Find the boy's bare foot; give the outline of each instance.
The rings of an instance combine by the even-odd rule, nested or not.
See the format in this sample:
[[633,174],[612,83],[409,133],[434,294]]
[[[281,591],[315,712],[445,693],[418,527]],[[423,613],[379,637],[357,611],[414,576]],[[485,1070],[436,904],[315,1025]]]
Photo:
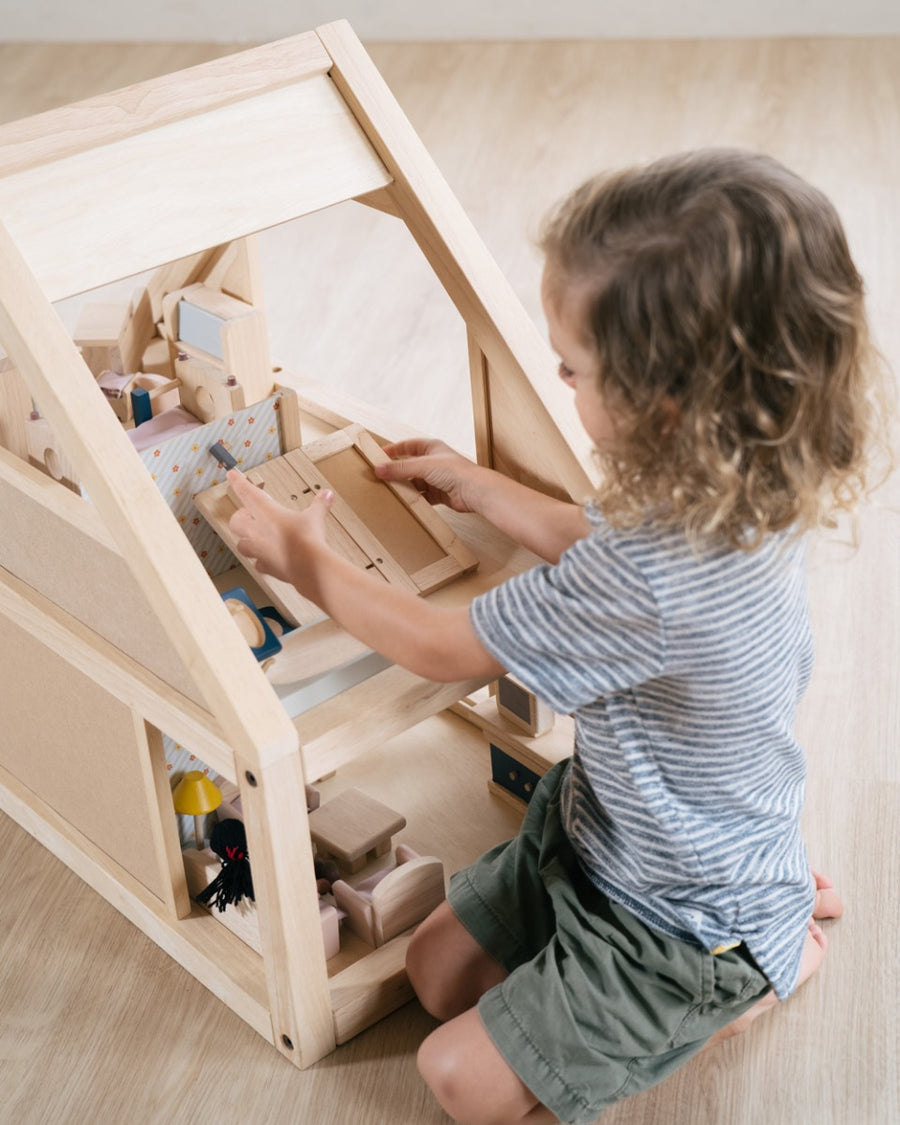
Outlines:
[[[812,920],[810,920],[802,956],[797,988],[810,978],[820,966],[827,948],[827,940],[816,919],[837,918],[843,914],[843,905],[828,878],[813,870],[817,890]],[[705,1045],[705,1049],[744,1032],[754,1020],[779,1003],[774,992],[770,992],[740,1017],[716,1033]]]
[[840,918],[843,912],[843,903],[833,888],[833,884],[829,878],[812,869],[816,885],[816,896],[813,914],[813,919]]

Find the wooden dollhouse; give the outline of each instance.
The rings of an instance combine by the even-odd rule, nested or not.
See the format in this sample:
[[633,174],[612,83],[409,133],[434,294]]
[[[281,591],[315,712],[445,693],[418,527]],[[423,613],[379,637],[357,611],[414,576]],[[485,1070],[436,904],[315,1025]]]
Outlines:
[[[341,497],[334,531],[361,565],[432,598],[463,602],[528,563],[478,518],[417,512],[415,496],[386,491],[367,470],[389,433],[367,424],[366,408],[344,413],[297,395],[267,354],[259,267],[252,234],[350,199],[404,222],[466,323],[478,457],[482,462],[557,495],[585,496],[591,471],[574,414],[550,392],[555,374],[549,353],[347,24],[339,23],[0,128],[0,666],[4,687],[0,758],[0,809],[23,826],[298,1066],[307,1066],[410,997],[403,971],[407,932],[392,937],[336,971],[326,966],[304,787],[483,685],[435,685],[379,660],[289,591],[264,584],[227,552],[228,498],[208,446],[222,442],[239,462],[256,435],[230,441],[239,428],[272,419],[249,475],[298,505],[326,479]],[[165,760],[164,735],[186,747],[240,792],[257,896],[259,952],[242,943],[190,900]],[[236,584],[262,593],[289,626],[276,657],[260,662],[221,593]],[[127,308],[90,305],[72,338],[52,302],[152,271]],[[297,706],[296,697],[335,668],[364,665],[357,677]],[[204,485],[164,490],[159,465],[171,475],[190,466]],[[174,494],[198,500],[199,517],[179,515]],[[147,169],[179,164],[178,189]],[[379,504],[356,502],[354,489],[376,489]]]

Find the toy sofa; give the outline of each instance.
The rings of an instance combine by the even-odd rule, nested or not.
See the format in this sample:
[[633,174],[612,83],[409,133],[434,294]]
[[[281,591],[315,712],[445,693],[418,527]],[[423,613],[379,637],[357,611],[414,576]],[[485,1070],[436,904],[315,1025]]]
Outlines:
[[394,864],[353,886],[343,880],[337,880],[332,888],[336,905],[346,916],[346,924],[369,945],[377,948],[409,929],[434,909],[445,897],[443,864],[435,857],[419,855],[402,843],[396,848]]

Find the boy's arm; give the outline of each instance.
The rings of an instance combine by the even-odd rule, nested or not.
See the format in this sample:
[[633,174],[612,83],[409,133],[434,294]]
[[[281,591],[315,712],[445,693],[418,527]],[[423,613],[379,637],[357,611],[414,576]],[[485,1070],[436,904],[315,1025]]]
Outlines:
[[392,461],[376,468],[376,474],[383,480],[412,480],[431,503],[443,503],[460,512],[476,512],[517,542],[550,562],[557,562],[561,554],[576,541],[587,536],[590,530],[583,506],[555,499],[528,487],[500,473],[471,462],[440,441],[429,439],[415,439],[384,447]]
[[302,513],[288,511],[233,469],[228,475],[229,485],[243,506],[233,515],[230,526],[238,537],[238,552],[254,560],[261,572],[289,582],[352,635],[401,666],[436,682],[455,682],[476,677],[500,676],[505,670],[483,646],[470,621],[468,607],[438,607],[413,594],[400,590],[374,578],[332,550],[325,541],[324,522],[332,497],[329,491],[321,492],[314,503]]
[[485,475],[485,485],[482,502],[478,510],[481,515],[515,541],[549,562],[556,563],[565,550],[589,534],[590,530],[583,506],[550,497],[493,470],[480,468]]

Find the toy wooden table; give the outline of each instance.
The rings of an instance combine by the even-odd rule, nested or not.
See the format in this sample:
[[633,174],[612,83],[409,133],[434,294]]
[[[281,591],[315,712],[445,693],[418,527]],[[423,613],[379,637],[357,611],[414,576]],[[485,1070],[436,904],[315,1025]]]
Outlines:
[[369,862],[389,852],[391,847],[391,837],[407,825],[405,817],[357,789],[350,788],[309,814],[310,833],[320,855],[332,857],[338,865],[351,874],[359,871]]

